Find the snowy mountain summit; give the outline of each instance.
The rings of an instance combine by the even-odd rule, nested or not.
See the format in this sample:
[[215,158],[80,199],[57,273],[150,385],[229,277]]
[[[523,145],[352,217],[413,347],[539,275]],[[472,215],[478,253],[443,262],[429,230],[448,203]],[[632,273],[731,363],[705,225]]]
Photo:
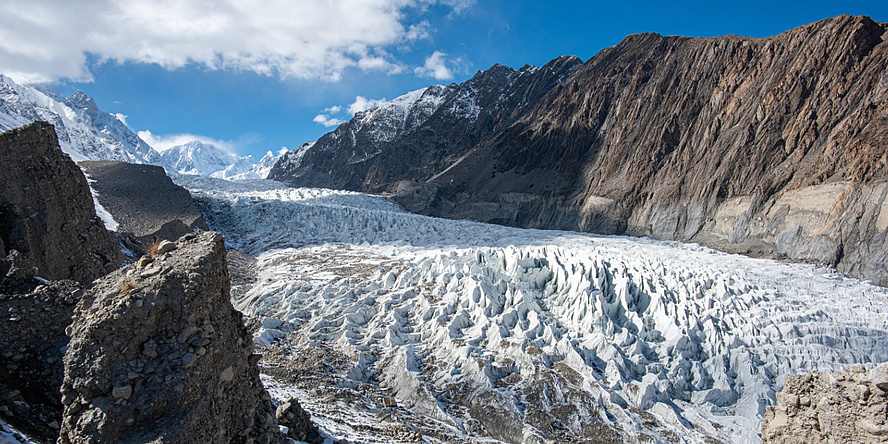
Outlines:
[[113,160],[135,163],[159,164],[161,155],[131,130],[116,116],[99,110],[92,98],[80,91],[75,92],[70,98],[63,98],[48,88],[41,89],[17,84],[9,78],[0,74],[0,131],[5,131],[25,125],[37,120],[47,121],[53,125],[58,136],[61,149],[75,161],[92,160]]
[[55,127],[62,150],[77,162],[88,160],[111,160],[139,164],[153,164],[184,174],[198,174],[233,180],[264,179],[279,156],[269,152],[258,163],[250,156],[239,156],[214,145],[197,140],[161,150],[151,146],[135,132],[127,126],[121,117],[100,110],[93,99],[81,91],[77,91],[69,98],[62,97],[46,84],[37,87],[16,84],[13,80],[0,74],[0,132],[19,127],[37,120],[47,121]]

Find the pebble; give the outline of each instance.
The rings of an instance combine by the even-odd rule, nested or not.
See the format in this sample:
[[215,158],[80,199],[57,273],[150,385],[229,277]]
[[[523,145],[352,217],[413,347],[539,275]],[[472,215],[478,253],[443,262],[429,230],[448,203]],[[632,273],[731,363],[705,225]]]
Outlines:
[[121,399],[125,400],[129,399],[132,394],[132,386],[128,385],[116,386],[112,389],[112,397],[116,399]]

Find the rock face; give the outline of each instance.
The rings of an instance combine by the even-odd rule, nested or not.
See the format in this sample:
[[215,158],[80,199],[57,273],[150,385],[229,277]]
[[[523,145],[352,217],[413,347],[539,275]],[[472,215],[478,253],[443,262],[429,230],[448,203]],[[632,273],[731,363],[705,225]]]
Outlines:
[[307,150],[295,150],[282,156],[270,171],[268,178],[297,186],[313,186],[369,192],[393,191],[399,180],[426,180],[445,169],[478,144],[489,139],[536,105],[542,96],[581,66],[581,60],[569,55],[551,61],[542,67],[526,66],[517,70],[498,64],[461,84],[437,85],[409,93],[377,107],[357,114],[354,118],[321,138]]
[[[888,44],[885,40],[886,25],[861,17],[843,16],[810,24],[764,40],[732,36],[713,38],[664,37],[654,34],[634,35],[594,56],[572,78],[559,84],[538,106],[422,189],[434,197],[419,211],[440,216],[465,217],[511,225],[651,236],[657,238],[699,242],[727,250],[828,263],[847,273],[888,285],[886,258],[888,151]],[[404,186],[405,198],[417,195]]]
[[198,228],[204,230],[208,229],[202,217],[196,208],[188,191],[172,182],[163,169],[157,166],[110,161],[86,161],[79,164],[93,182],[93,187],[102,206],[111,213],[118,225],[118,231],[122,233],[131,233],[148,245],[156,239],[176,240],[181,236]]
[[4,419],[40,442],[54,442],[58,434],[62,408],[59,392],[63,377],[62,359],[68,339],[64,331],[70,323],[74,305],[83,293],[81,285],[73,281],[65,280],[44,284],[33,278],[35,271],[20,252],[13,250],[4,258],[0,258],[0,343],[0,402]]
[[252,354],[252,339],[244,326],[241,314],[233,309],[229,300],[229,282],[222,234],[210,232],[184,235],[169,253],[145,258],[98,281],[77,306],[70,331],[71,341],[65,356],[65,378],[61,393],[65,407],[60,442],[151,442],[180,443],[203,442],[243,442],[249,438],[259,442],[279,442],[283,439],[278,430],[273,406],[259,379],[258,355]]
[[888,362],[868,372],[859,366],[853,370],[840,373],[816,373],[804,375],[789,375],[782,393],[778,393],[776,406],[768,407],[762,425],[763,443],[783,444],[816,442],[881,443],[888,439]]
[[38,275],[49,280],[71,279],[87,285],[94,279],[115,269],[123,260],[116,241],[96,216],[92,198],[84,175],[73,161],[60,150],[55,131],[49,123],[37,122],[29,125],[0,134],[0,179],[0,234],[3,256],[13,249],[25,255],[29,263],[37,268]]
[[[850,275],[888,285],[888,105],[888,26],[865,17],[839,16],[762,39],[733,36],[710,38],[665,37],[655,34],[634,35],[594,56],[568,78],[556,83],[532,106],[519,108],[488,131],[468,139],[458,153],[447,151],[444,139],[433,148],[419,143],[421,131],[404,132],[393,144],[416,149],[403,157],[412,167],[404,169],[391,159],[398,180],[395,199],[409,210],[435,216],[468,219],[531,228],[563,229],[696,242],[731,252],[828,264]],[[380,191],[378,176],[370,173],[365,157],[375,162],[386,151],[357,136],[363,116],[359,116],[317,142],[337,138],[351,141],[340,152],[368,153],[343,160],[329,153],[322,159],[310,158],[310,149],[302,163],[316,162],[337,175],[335,179],[310,180],[310,175],[271,174],[274,178],[304,185]],[[423,123],[423,129],[445,123],[434,114]]]

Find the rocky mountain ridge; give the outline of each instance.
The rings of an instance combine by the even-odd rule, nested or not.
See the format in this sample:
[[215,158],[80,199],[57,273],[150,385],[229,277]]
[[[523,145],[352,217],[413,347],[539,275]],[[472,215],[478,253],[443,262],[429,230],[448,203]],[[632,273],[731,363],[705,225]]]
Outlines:
[[0,134],[0,161],[4,166],[0,172],[0,239],[0,252],[4,258],[12,249],[21,252],[42,278],[52,280],[71,279],[87,286],[96,278],[115,270],[124,261],[115,239],[98,219],[86,179],[75,163],[60,150],[57,136],[52,125],[44,122],[38,122],[27,126]]
[[81,91],[77,91],[69,97],[62,97],[48,85],[29,86],[16,84],[13,80],[0,74],[0,131],[5,131],[37,121],[46,121],[53,125],[58,136],[60,147],[75,161],[120,161],[129,163],[157,165],[184,174],[214,175],[220,178],[237,180],[265,178],[274,162],[279,158],[269,151],[258,163],[250,156],[239,156],[213,145],[195,140],[160,152],[149,145],[117,116],[100,110],[93,99]]
[[529,109],[556,84],[569,76],[581,65],[582,61],[576,57],[566,56],[553,60],[541,67],[527,65],[518,70],[497,64],[461,84],[437,85],[411,92],[371,109],[356,114],[354,118],[322,137],[301,155],[295,151],[284,155],[273,167],[267,178],[298,186],[324,187],[369,192],[380,192],[393,190],[398,181],[406,179],[428,179],[446,168],[475,146],[509,125]]
[[[384,160],[382,151],[370,160],[338,158],[319,149],[309,150],[302,165],[318,162],[319,170],[333,171],[334,177],[314,176],[305,170],[285,171],[283,161],[271,172],[274,179],[299,185],[332,187],[372,192],[386,191],[396,179],[395,199],[410,211],[434,216],[469,219],[530,228],[562,229],[696,242],[731,252],[828,264],[848,274],[887,285],[888,171],[888,60],[887,25],[864,17],[840,16],[796,28],[766,39],[731,36],[710,38],[666,37],[655,34],[635,34],[604,50],[545,91],[539,99],[470,139],[456,153],[447,140],[433,139],[434,148],[426,148],[419,132],[405,133],[384,146],[412,147],[399,151],[413,166],[405,170],[397,159],[386,160],[392,171],[404,171],[383,180],[367,164]],[[351,135],[362,116],[319,139],[320,146],[340,146],[326,141]],[[366,149],[379,141],[354,138],[355,150]],[[424,122],[424,129],[446,122],[434,116]]]

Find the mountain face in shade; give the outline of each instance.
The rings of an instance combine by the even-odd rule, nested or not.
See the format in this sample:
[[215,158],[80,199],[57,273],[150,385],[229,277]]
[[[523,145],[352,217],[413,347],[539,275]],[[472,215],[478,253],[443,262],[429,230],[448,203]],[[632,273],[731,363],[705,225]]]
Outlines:
[[461,84],[437,85],[411,92],[369,110],[357,113],[354,118],[322,137],[302,154],[297,150],[284,156],[271,170],[268,178],[299,186],[317,186],[368,192],[392,191],[399,180],[426,180],[445,169],[480,143],[489,140],[531,109],[551,89],[581,66],[581,59],[566,56],[554,60],[541,67],[527,66],[517,70],[501,65],[496,65]]
[[[886,25],[865,17],[841,16],[806,25],[769,38],[729,36],[713,38],[664,37],[656,34],[633,35],[598,54],[553,87],[531,106],[520,107],[479,137],[462,139],[468,144],[448,157],[445,143],[411,153],[409,169],[391,159],[389,178],[407,179],[397,186],[396,199],[409,210],[431,215],[476,220],[525,227],[575,230],[697,242],[727,251],[832,264],[841,271],[887,284],[886,255],[888,152],[888,49]],[[379,191],[387,189],[358,156],[336,164],[328,153],[320,170],[335,175],[312,183],[309,175],[277,176],[309,185]],[[323,138],[344,138],[363,121],[359,116]],[[415,130],[398,138],[397,147],[415,147],[421,139]],[[355,152],[377,152],[361,139],[354,139]],[[423,122],[424,128],[447,127],[435,115]]]

